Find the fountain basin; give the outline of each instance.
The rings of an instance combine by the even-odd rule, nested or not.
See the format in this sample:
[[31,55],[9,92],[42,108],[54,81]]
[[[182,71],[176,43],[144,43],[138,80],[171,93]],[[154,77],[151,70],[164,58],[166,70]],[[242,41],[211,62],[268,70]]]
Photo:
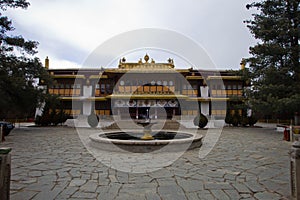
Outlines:
[[200,147],[202,144],[202,135],[179,131],[169,130],[157,131],[159,132],[152,131],[153,135],[154,140],[145,140],[141,139],[144,134],[140,131],[131,130],[133,131],[112,131],[103,133],[99,133],[91,135],[90,138],[92,146],[106,151],[127,151],[135,153],[147,153],[159,150],[169,152],[175,152],[188,150]]

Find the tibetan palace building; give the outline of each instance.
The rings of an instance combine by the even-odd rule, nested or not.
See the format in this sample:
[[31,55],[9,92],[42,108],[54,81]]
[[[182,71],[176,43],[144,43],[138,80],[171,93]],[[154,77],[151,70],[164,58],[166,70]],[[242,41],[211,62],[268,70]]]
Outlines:
[[96,113],[99,117],[118,115],[122,118],[130,117],[135,119],[142,118],[148,115],[157,119],[164,117],[171,118],[180,115],[197,115],[200,109],[204,115],[218,117],[225,117],[226,113],[226,103],[232,99],[240,101],[244,100],[243,89],[246,85],[242,78],[234,73],[227,71],[188,69],[176,69],[173,60],[169,59],[166,63],[157,63],[152,59],[150,62],[147,54],[142,61],[142,59],[135,63],[130,63],[124,58],[119,61],[118,68],[80,69],[49,69],[49,61],[47,57],[45,66],[50,74],[53,78],[55,84],[47,89],[49,93],[58,95],[62,103],[65,113],[69,114],[75,117],[82,115],[88,115],[92,112]]

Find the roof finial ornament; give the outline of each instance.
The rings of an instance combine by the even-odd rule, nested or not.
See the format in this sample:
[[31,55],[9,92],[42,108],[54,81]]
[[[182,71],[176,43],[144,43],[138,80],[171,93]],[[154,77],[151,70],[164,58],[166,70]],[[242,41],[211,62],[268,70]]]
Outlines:
[[45,60],[45,68],[48,69],[49,69],[49,60],[48,55]]
[[172,64],[174,63],[173,59],[169,58],[168,61],[171,65]]
[[244,70],[245,69],[246,61],[244,58],[241,60],[240,66],[241,70]]
[[144,58],[144,59],[147,64],[149,60],[149,56],[147,54],[147,52]]

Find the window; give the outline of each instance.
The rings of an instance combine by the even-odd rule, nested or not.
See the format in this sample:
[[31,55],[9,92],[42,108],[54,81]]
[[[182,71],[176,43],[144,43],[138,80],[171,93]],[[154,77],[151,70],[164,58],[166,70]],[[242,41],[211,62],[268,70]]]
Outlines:
[[112,93],[112,88],[110,84],[107,84],[106,87],[106,93],[109,93],[107,94]]
[[142,80],[138,80],[138,86],[143,86],[144,84]]
[[105,92],[105,84],[103,83],[101,83],[101,87],[100,90],[103,95]]
[[132,85],[130,80],[127,80],[125,83],[126,86],[131,86]]

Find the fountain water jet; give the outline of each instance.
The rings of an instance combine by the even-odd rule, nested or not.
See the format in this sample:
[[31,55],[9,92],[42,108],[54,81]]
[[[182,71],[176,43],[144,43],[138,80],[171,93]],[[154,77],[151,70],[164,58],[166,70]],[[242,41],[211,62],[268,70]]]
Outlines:
[[154,138],[151,133],[151,127],[155,124],[157,123],[155,122],[151,122],[151,120],[149,116],[149,111],[147,108],[147,115],[145,121],[139,121],[136,123],[143,126],[143,131],[144,135],[140,138],[143,140],[153,140]]

